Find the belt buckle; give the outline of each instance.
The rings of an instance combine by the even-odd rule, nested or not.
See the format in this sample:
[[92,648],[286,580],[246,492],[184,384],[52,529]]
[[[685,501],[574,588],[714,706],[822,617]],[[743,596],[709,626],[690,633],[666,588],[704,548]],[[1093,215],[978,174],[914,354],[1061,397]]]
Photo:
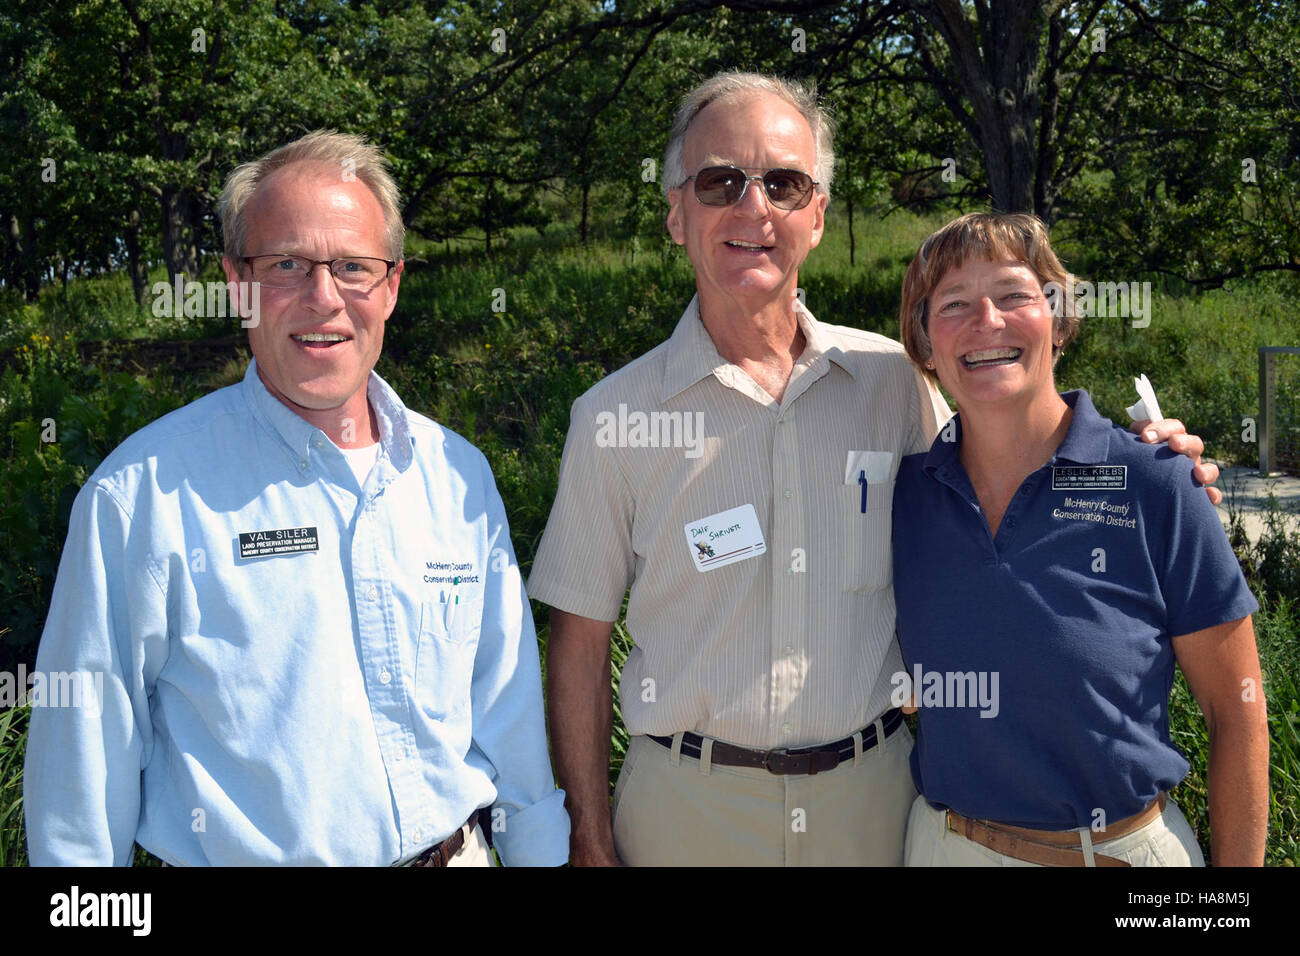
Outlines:
[[771,759],[774,755],[778,755],[782,757],[789,757],[789,752],[788,748],[774,748],[766,751],[763,755],[762,768],[770,773],[779,774],[782,772],[773,769],[769,764]]
[[445,861],[443,853],[445,843],[441,842],[423,851],[410,865],[416,868],[436,868],[445,866]]
[[764,752],[762,767],[770,773],[776,774],[789,773],[789,771],[774,770],[770,765],[771,759],[774,755],[787,758],[796,758],[807,757],[809,761],[807,775],[811,776],[821,772],[835,769],[841,763],[838,753],[825,750],[817,750],[798,753],[793,753],[787,748],[774,748]]

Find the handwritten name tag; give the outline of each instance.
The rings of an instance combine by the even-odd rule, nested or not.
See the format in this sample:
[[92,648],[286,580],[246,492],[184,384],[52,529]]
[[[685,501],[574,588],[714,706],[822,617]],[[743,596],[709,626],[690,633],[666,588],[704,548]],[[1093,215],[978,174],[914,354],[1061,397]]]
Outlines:
[[704,572],[760,555],[766,551],[765,541],[753,505],[747,504],[687,523],[684,530],[691,556],[697,570]]

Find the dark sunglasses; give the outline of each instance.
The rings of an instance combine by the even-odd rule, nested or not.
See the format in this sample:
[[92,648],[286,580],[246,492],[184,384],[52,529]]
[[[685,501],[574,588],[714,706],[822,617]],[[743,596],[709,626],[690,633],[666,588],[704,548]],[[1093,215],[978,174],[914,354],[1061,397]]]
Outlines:
[[773,206],[785,210],[796,210],[807,206],[817,185],[809,175],[799,170],[780,168],[767,170],[762,176],[749,177],[739,168],[724,166],[705,167],[681,184],[693,180],[695,196],[701,204],[718,207],[732,205],[742,200],[750,182],[762,182],[765,199]]

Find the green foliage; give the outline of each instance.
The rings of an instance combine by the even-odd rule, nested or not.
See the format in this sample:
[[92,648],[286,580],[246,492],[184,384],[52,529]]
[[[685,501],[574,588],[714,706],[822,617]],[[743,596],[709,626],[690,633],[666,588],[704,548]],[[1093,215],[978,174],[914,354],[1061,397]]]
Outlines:
[[[1300,609],[1285,596],[1273,596],[1257,588],[1261,609],[1253,618],[1269,715],[1269,813],[1265,865],[1295,867],[1300,860],[1300,697],[1300,689],[1295,676],[1300,670]],[[1212,864],[1208,780],[1209,735],[1203,715],[1180,670],[1176,677],[1169,704],[1171,739],[1192,765],[1187,778],[1170,794],[1196,832],[1207,862]],[[1292,562],[1300,560],[1300,548],[1293,547],[1288,556]]]
[[0,636],[0,669],[11,669],[19,659],[30,663],[48,605],[73,502],[81,486],[101,460],[126,436],[197,394],[177,392],[169,375],[146,376],[114,368],[111,353],[94,366],[83,366],[70,335],[57,339],[33,333],[28,343],[15,350],[16,363],[0,374],[0,429],[4,466],[0,474],[0,606],[8,608],[8,631]]
[[1222,285],[1226,278],[1275,269],[1297,270],[1300,226],[1296,203],[1297,139],[1293,93],[1300,81],[1300,10],[1295,4],[1210,1],[1197,17],[1169,18],[1163,38],[1137,31],[1121,47],[1124,64],[1140,58],[1150,75],[1139,83],[1116,82],[1115,73],[1129,72],[1119,61],[1107,66],[1112,121],[1104,131],[1093,126],[1085,132],[1103,142],[1095,168],[1108,174],[1085,178],[1070,198],[1070,224],[1095,252],[1091,267],[1104,278],[1127,276],[1138,268],[1148,275],[1176,275],[1205,289]]
[[1057,370],[1057,385],[1062,389],[1081,387],[1088,389],[1098,410],[1116,422],[1128,423],[1124,409],[1135,401],[1131,379],[1145,372],[1151,381],[1165,415],[1182,419],[1190,431],[1204,438],[1209,456],[1233,463],[1254,463],[1259,453],[1255,443],[1242,441],[1243,418],[1258,416],[1257,347],[1293,343],[1295,323],[1292,305],[1298,286],[1296,277],[1272,275],[1229,282],[1224,288],[1197,295],[1177,292],[1158,283],[1153,286],[1151,325],[1146,328],[1132,328],[1132,319],[1092,318],[1083,320],[1079,338],[1065,350]]
[[[334,128],[366,135],[391,155],[411,234],[436,242],[471,240],[489,252],[514,229],[552,230],[555,199],[580,210],[577,227],[583,240],[596,239],[597,195],[627,210],[619,226],[635,259],[647,239],[644,161],[659,162],[675,102],[694,81],[722,69],[753,69],[816,81],[840,124],[838,194],[856,213],[888,195],[893,204],[924,210],[964,208],[1009,195],[1048,218],[1068,223],[1096,249],[1094,265],[1106,276],[1142,270],[1207,285],[1266,269],[1298,270],[1294,103],[1300,16],[1294,5],[1208,0],[1190,11],[1157,2],[1089,4],[991,0],[983,17],[971,5],[816,3],[794,13],[787,0],[740,4],[590,3],[583,0],[384,0],[314,0],[286,5],[269,0],[12,0],[0,24],[0,132],[12,148],[0,163],[0,196],[9,241],[0,245],[0,284],[28,302],[51,283],[128,268],[131,295],[143,302],[149,269],[195,274],[220,248],[214,213],[222,179],[234,167],[312,128]],[[999,33],[1020,22],[1030,25],[1024,37]],[[95,311],[68,312],[95,323]]]
[[26,845],[22,804],[22,779],[25,750],[27,722],[30,714],[30,705],[0,711],[0,867],[26,865]]

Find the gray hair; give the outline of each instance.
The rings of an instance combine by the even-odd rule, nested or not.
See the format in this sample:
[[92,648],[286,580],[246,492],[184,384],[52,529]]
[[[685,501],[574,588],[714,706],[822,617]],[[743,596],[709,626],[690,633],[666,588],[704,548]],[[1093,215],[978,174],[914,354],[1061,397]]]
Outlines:
[[225,255],[233,261],[244,255],[248,228],[245,214],[247,203],[263,180],[277,169],[298,162],[319,162],[337,166],[345,178],[352,177],[364,183],[376,197],[382,209],[385,227],[385,247],[387,259],[402,260],[405,229],[401,216],[399,191],[389,172],[389,162],[382,152],[360,136],[328,130],[317,130],[238,167],[227,177],[218,204],[218,212],[222,223]]
[[800,82],[756,73],[726,72],[711,77],[689,92],[682,100],[676,113],[664,159],[662,185],[665,193],[682,185],[687,175],[684,168],[684,142],[689,126],[703,109],[715,101],[762,93],[777,96],[793,106],[806,120],[813,134],[816,152],[813,179],[818,182],[817,191],[829,196],[834,167],[833,124],[826,111],[819,105],[815,89]]

